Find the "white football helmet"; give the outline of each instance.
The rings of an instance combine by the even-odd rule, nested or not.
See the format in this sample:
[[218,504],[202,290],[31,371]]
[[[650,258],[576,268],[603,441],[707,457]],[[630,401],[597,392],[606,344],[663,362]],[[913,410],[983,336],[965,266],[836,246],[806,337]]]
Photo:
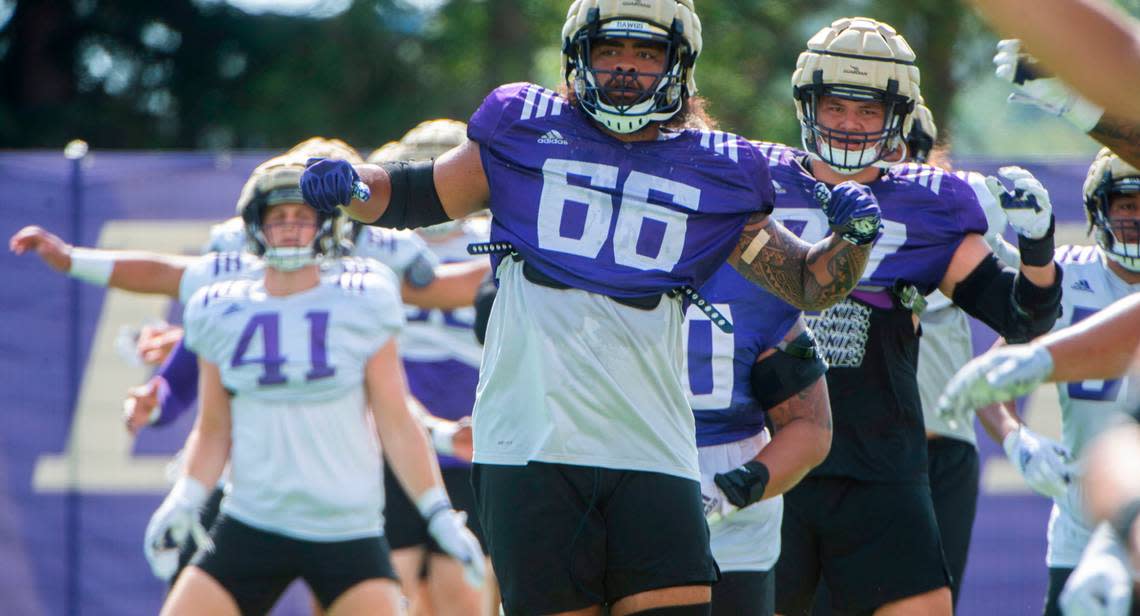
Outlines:
[[[915,54],[903,37],[887,24],[863,17],[840,18],[821,30],[808,41],[807,50],[800,54],[792,78],[793,96],[802,130],[803,147],[812,157],[821,160],[840,173],[849,175],[873,165],[884,167],[901,162],[906,159],[905,140],[910,131],[915,106],[920,98],[920,73],[914,63]],[[831,129],[818,123],[818,104],[823,95],[858,101],[877,101],[885,104],[885,121],[883,130],[865,133]],[[848,144],[848,148],[838,147],[836,143]],[[894,160],[883,160],[893,154]]]
[[[606,128],[617,133],[632,133],[652,122],[665,122],[677,114],[686,98],[695,94],[694,63],[702,48],[701,25],[691,0],[575,0],[570,7],[562,31],[563,78],[572,89],[583,110]],[[663,43],[666,48],[665,72],[655,75],[656,83],[633,102],[616,102],[612,95],[619,89],[606,85],[614,78],[613,72],[594,69],[590,63],[591,47],[597,41],[610,38],[644,39]]]
[[1140,272],[1140,219],[1110,219],[1109,214],[1111,199],[1114,195],[1140,193],[1140,171],[1123,160],[1107,148],[1101,148],[1090,167],[1083,188],[1085,208],[1090,230],[1096,229],[1096,240],[1107,256],[1131,272]]

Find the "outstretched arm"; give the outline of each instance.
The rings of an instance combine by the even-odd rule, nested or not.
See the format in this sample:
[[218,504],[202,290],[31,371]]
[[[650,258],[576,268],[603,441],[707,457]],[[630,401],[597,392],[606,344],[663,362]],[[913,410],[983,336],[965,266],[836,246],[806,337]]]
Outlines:
[[477,290],[490,271],[489,259],[484,259],[444,264],[435,268],[435,277],[427,286],[416,287],[406,282],[402,285],[401,295],[405,303],[427,309],[451,310],[473,305]]
[[[1102,0],[972,0],[992,25],[1005,35],[1022,39],[1030,51],[1058,76],[1075,87],[1079,93],[1121,118],[1135,123],[1140,122],[1140,72],[1140,24]],[[1096,70],[1098,67],[1112,67],[1111,70]]]
[[47,265],[58,271],[94,284],[140,293],[166,295],[177,299],[182,276],[188,259],[139,251],[117,251],[74,247],[43,228],[33,225],[22,229],[10,238],[9,247],[17,256],[33,250]]
[[[380,226],[398,228],[416,228],[460,218],[483,208],[489,197],[489,186],[483,168],[478,143],[469,141],[441,155],[436,161],[409,163],[393,163],[384,167],[372,164],[352,165],[342,160],[320,160],[309,166],[301,178],[302,193],[307,202],[320,211],[331,211],[340,205],[352,219]],[[363,182],[370,189],[370,197],[365,201],[360,200],[352,189],[356,181]]]

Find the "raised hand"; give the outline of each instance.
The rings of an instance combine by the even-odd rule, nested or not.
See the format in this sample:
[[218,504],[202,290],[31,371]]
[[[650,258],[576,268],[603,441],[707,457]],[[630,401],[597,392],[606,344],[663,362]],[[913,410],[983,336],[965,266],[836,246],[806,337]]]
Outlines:
[[347,161],[323,158],[310,158],[300,180],[302,195],[306,202],[315,209],[323,213],[334,213],[338,206],[347,206],[354,197],[366,201],[370,195],[367,186],[360,181],[360,177],[351,163]]
[[822,182],[815,184],[814,195],[828,219],[829,225],[834,233],[850,243],[857,245],[864,245],[872,243],[877,239],[881,228],[881,211],[875,196],[868,187],[853,181],[846,181],[829,190]]
[[1007,39],[999,41],[996,54],[993,59],[995,74],[998,78],[1011,84],[1014,91],[1009,98],[1009,102],[1031,105],[1071,123],[1083,132],[1089,132],[1096,126],[1103,114],[1104,110],[1073,92],[1059,79],[1045,74],[1038,66],[1032,57],[1022,51],[1020,39]]
[[22,255],[29,251],[33,251],[48,265],[58,271],[66,273],[70,270],[71,263],[70,252],[72,247],[57,236],[38,226],[33,225],[24,227],[10,238],[9,247],[12,252],[17,255]]
[[986,186],[997,199],[1006,215],[1009,224],[1019,235],[1031,239],[1041,239],[1047,234],[1052,224],[1052,207],[1048,191],[1028,170],[1014,166],[1007,166],[999,169],[999,176],[1012,183],[1013,189],[1008,191],[1002,181],[992,175],[985,178]]

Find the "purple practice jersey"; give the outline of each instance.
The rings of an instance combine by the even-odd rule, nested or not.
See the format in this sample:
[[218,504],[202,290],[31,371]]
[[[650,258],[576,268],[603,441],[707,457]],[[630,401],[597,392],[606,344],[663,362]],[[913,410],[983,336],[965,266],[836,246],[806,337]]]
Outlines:
[[735,244],[749,213],[772,210],[773,196],[766,161],[753,144],[734,135],[717,131],[664,131],[660,140],[623,143],[601,130],[592,119],[555,92],[529,83],[504,85],[491,93],[469,121],[468,136],[479,145],[491,195],[489,206],[493,214],[491,241],[510,243],[532,267],[564,285],[613,297],[628,298],[660,294],[684,285],[699,287],[725,260]]
[[685,376],[688,382],[689,398],[696,419],[697,445],[703,447],[742,440],[759,433],[765,426],[765,410],[755,398],[751,383],[751,371],[760,353],[777,345],[795,323],[802,312],[745,279],[732,267],[726,264],[721,267],[700,290],[703,297],[714,304],[733,324],[733,332],[726,333],[715,327],[705,314],[695,306],[689,306],[686,315],[686,357]]
[[[918,337],[913,313],[895,300],[891,290],[900,285],[911,285],[924,295],[938,287],[957,248],[969,233],[984,234],[988,225],[972,188],[964,180],[930,165],[906,164],[893,167],[868,185],[877,198],[882,212],[883,233],[873,248],[862,279],[850,297],[808,320],[820,350],[830,366],[827,376],[834,426],[832,450],[825,462],[812,471],[812,476],[837,476],[869,481],[909,482],[926,481],[926,441],[916,374]],[[769,158],[772,180],[781,206],[772,215],[808,242],[815,242],[829,232],[826,217],[811,194],[817,181],[802,165],[805,153],[782,145],[760,144]]]

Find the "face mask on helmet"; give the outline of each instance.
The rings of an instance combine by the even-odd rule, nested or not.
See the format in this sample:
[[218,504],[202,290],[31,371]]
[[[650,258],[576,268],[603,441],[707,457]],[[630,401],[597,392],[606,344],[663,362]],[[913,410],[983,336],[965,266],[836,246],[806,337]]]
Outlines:
[[1110,215],[1113,196],[1140,194],[1140,171],[1125,162],[1105,147],[1091,165],[1084,186],[1085,206],[1091,232],[1094,228],[1097,242],[1108,257],[1129,271],[1140,273],[1140,219],[1129,217],[1114,218]]
[[315,263],[326,257],[340,255],[340,243],[337,231],[340,220],[340,214],[317,213],[315,235],[307,246],[272,246],[267,237],[263,223],[266,215],[272,207],[288,203],[304,204],[299,185],[300,176],[304,169],[302,164],[258,168],[247,182],[237,204],[244,223],[251,253],[263,258],[267,266],[282,271],[294,271]]
[[[915,105],[919,98],[919,71],[914,65],[914,54],[905,40],[888,25],[866,18],[844,18],[834,22],[809,39],[807,50],[800,54],[792,79],[794,100],[801,125],[803,147],[812,157],[822,161],[839,173],[849,176],[871,166],[886,167],[903,162],[907,155],[905,136],[909,135]],[[875,130],[855,131],[823,125],[820,121],[820,102],[828,96],[858,103],[874,103],[883,105],[883,126]]]
[[[610,131],[625,134],[635,132],[652,122],[666,122],[681,110],[684,100],[696,92],[693,67],[701,46],[700,23],[693,9],[691,0],[577,0],[571,7],[563,31],[563,77],[569,82],[582,109]],[[649,42],[661,47],[663,60],[662,72],[646,73],[598,69],[591,61],[593,49],[606,41],[618,39]],[[652,78],[652,82],[647,88],[638,78]]]

